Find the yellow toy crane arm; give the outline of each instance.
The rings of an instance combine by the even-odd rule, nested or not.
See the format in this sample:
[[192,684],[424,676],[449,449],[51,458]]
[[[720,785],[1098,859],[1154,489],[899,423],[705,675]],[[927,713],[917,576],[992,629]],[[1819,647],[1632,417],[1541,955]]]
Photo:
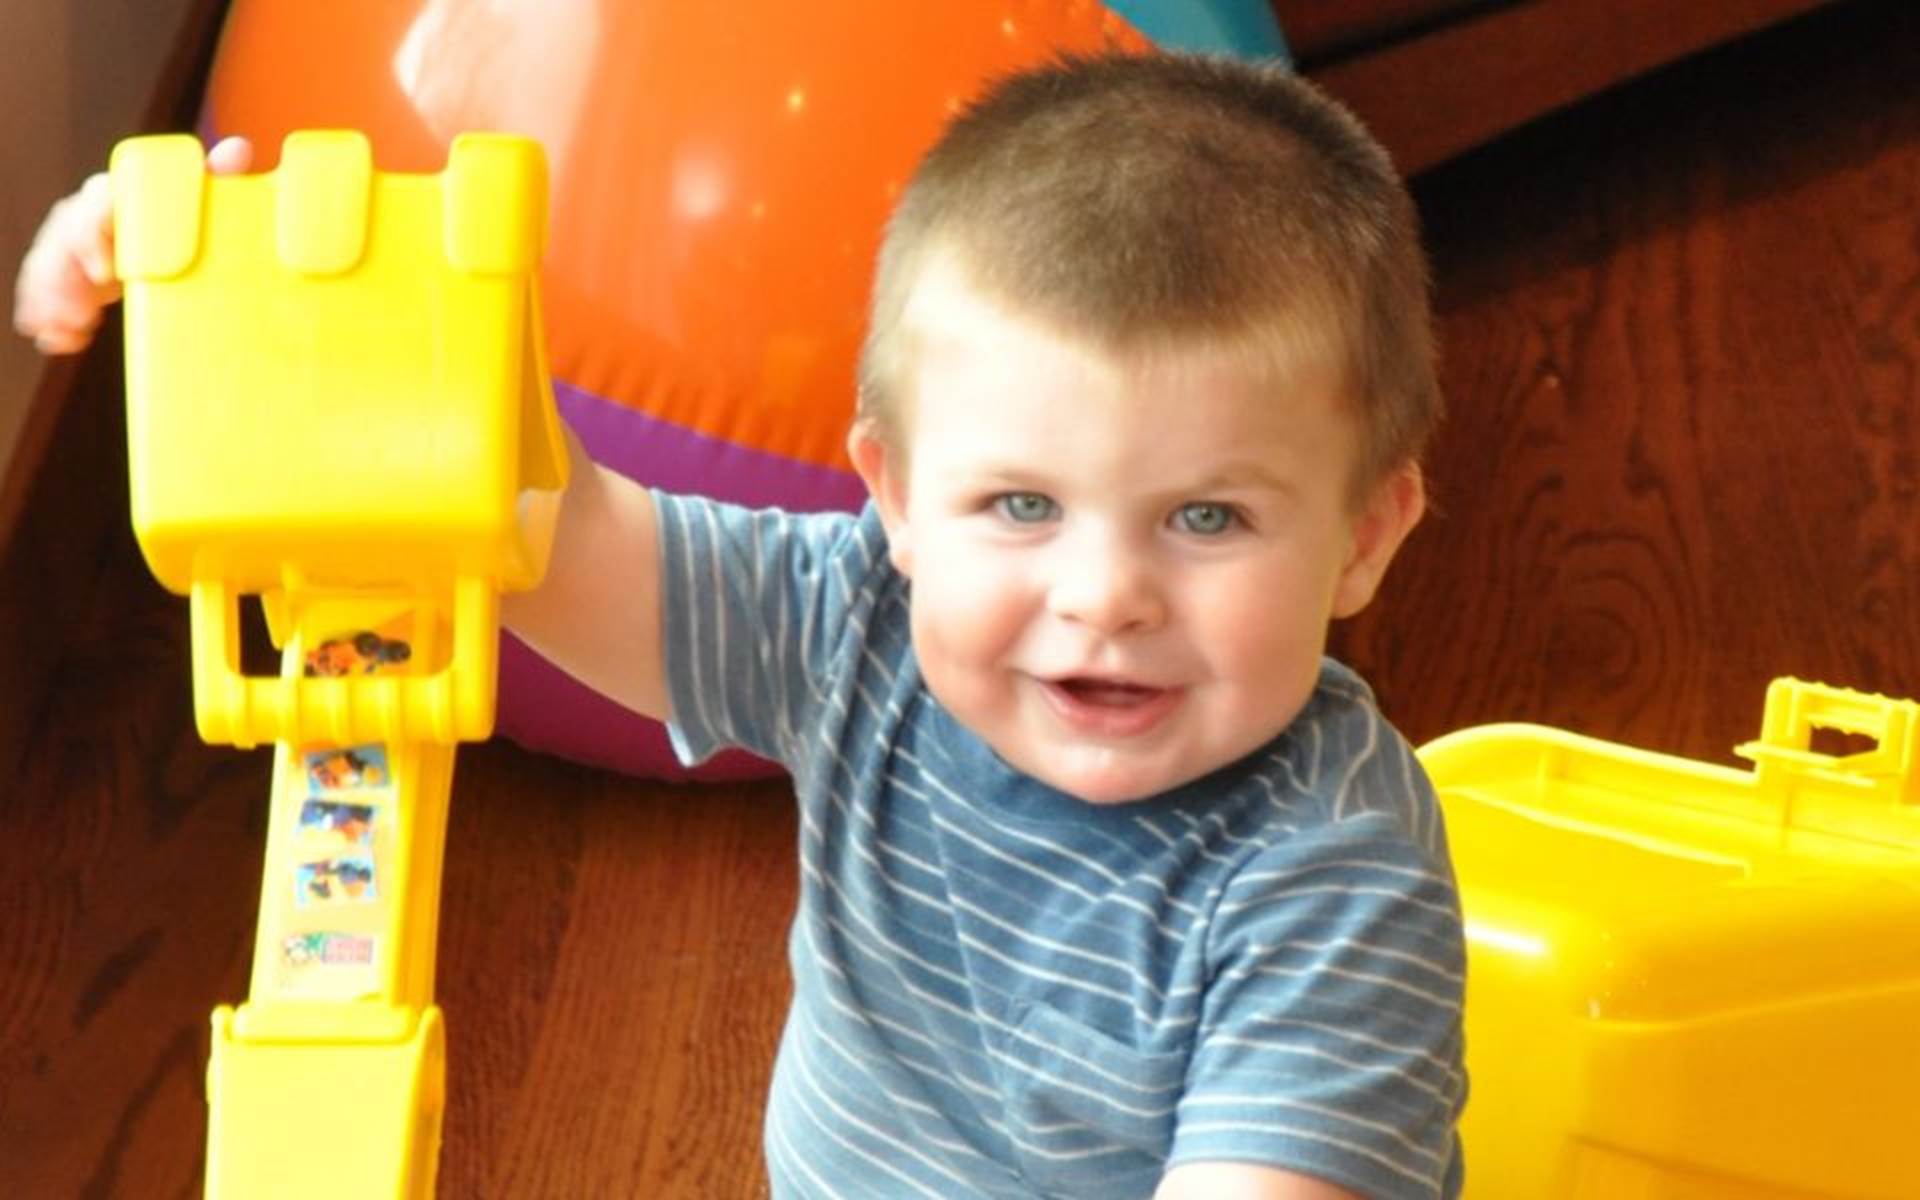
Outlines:
[[[130,139],[112,156],[117,272],[124,279],[132,514],[142,552],[162,584],[190,596],[197,726],[208,742],[276,745],[269,829],[249,998],[213,1014],[207,1195],[216,1197],[431,1196],[445,1091],[444,1029],[432,995],[442,855],[456,743],[491,735],[496,687],[499,592],[532,587],[545,571],[568,465],[547,374],[535,274],[545,232],[545,159],[533,141],[495,133],[461,135],[441,175],[382,174],[360,134],[328,130],[290,135],[274,173],[210,177],[199,142],[182,135]],[[248,677],[239,666],[238,602],[259,594],[283,662],[277,677]],[[326,1172],[311,1170],[309,1147],[332,1146]]]

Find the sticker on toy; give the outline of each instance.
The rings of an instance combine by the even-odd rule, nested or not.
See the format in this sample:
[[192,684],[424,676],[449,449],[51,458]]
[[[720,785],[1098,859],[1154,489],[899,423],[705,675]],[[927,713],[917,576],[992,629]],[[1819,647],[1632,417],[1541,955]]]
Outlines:
[[305,654],[304,673],[307,677],[346,677],[403,672],[412,659],[411,642],[393,635],[401,630],[391,629],[379,631],[362,629],[348,631],[323,639]]
[[375,871],[373,858],[368,855],[352,855],[304,862],[296,867],[296,902],[303,907],[316,902],[370,903],[378,898],[374,880]]
[[302,804],[298,824],[302,834],[333,835],[347,843],[357,845],[370,845],[375,811],[372,805],[309,799]]
[[385,787],[391,779],[386,748],[381,744],[368,744],[352,747],[317,746],[304,748],[301,753],[311,796],[320,797],[329,793],[358,791]]
[[283,964],[295,968],[316,965],[369,967],[374,965],[377,940],[374,936],[316,931],[289,936],[282,941]]

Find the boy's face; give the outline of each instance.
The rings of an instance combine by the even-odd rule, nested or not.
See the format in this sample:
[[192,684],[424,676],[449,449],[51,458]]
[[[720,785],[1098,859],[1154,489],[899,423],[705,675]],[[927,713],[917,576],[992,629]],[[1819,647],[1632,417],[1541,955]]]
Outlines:
[[1172,354],[1147,363],[1122,362],[1031,326],[977,296],[954,271],[936,264],[919,283],[907,314],[916,349],[898,446],[857,429],[850,448],[880,507],[896,565],[912,579],[911,630],[922,672],[935,697],[1015,768],[1095,804],[1139,800],[1192,780],[1251,752],[1287,727],[1313,691],[1330,619],[1360,610],[1424,504],[1413,466],[1388,477],[1356,511],[1349,486],[1358,437],[1329,382],[1277,386],[1226,354]]

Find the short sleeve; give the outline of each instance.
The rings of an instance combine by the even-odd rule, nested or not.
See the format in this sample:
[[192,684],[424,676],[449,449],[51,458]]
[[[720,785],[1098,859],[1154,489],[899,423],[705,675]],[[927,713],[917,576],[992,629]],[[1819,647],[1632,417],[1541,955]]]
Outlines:
[[1247,1161],[1301,1171],[1377,1199],[1455,1196],[1461,1175],[1455,1125],[1466,1094],[1460,1037],[1465,955],[1451,869],[1417,845],[1391,816],[1370,812],[1319,827],[1250,863],[1224,890],[1211,928],[1211,978],[1177,1119],[1171,1161]]
[[678,756],[695,764],[722,748],[740,747],[791,766],[800,731],[813,727],[817,708],[829,701],[838,662],[863,627],[875,588],[886,573],[885,536],[874,513],[791,514],[777,509],[750,509],[697,498],[654,492],[660,541],[663,657],[672,715],[667,727]]

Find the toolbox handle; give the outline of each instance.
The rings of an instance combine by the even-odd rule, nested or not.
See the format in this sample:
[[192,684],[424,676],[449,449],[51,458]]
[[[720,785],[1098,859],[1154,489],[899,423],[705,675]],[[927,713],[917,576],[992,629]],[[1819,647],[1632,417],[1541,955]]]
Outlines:
[[[1916,770],[1916,758],[1920,756],[1920,703],[1784,677],[1769,684],[1759,739],[1739,746],[1735,752],[1755,763],[1756,780],[1762,791],[1785,794],[1810,781],[1835,785],[1891,803],[1920,807],[1920,770]],[[1871,739],[1875,745],[1855,753],[1835,755],[1812,749],[1815,730],[1825,729]]]

